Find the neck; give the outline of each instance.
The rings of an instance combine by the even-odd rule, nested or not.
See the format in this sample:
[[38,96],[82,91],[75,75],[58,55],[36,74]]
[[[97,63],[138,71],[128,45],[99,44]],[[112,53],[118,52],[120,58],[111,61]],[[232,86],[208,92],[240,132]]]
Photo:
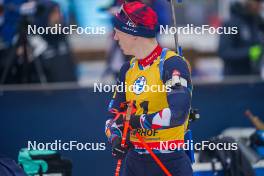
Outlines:
[[151,41],[142,42],[139,46],[135,55],[136,58],[140,60],[145,58],[156,48],[158,44],[156,40],[152,40],[154,41],[149,42]]

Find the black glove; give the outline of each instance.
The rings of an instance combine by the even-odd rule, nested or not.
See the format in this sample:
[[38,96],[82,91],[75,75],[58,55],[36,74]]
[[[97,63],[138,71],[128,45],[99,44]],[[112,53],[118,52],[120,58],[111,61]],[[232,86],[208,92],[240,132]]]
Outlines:
[[[140,116],[132,115],[131,115],[130,119],[129,124],[132,128],[133,129],[142,128],[140,122]],[[116,122],[116,123],[118,127],[118,128],[123,130],[123,126],[125,117],[121,116]]]
[[125,157],[127,153],[129,148],[128,146],[124,147],[121,146],[121,138],[117,138],[113,140],[112,145],[112,156],[117,159],[121,159],[125,158]]
[[[124,123],[126,118],[126,113],[128,106],[127,102],[123,102],[125,103],[121,103],[120,106],[119,112],[122,112],[119,117],[115,122],[118,128],[122,130],[123,130]],[[137,116],[135,115],[136,111],[136,106],[134,101],[133,103],[132,114],[130,115],[130,119],[129,123],[130,125],[133,129],[140,128],[141,128],[140,121],[140,116]],[[143,105],[142,103],[142,107],[144,105],[148,106],[147,105],[145,101]],[[114,111],[113,113],[115,113]]]

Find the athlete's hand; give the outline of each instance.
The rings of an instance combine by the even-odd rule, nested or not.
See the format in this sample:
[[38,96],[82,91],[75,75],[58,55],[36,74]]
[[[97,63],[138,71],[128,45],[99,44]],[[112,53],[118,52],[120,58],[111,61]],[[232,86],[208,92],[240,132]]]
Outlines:
[[[120,129],[123,129],[124,123],[126,119],[128,104],[128,102],[124,102],[120,104],[120,108],[119,110],[115,109],[111,109],[110,112],[116,116],[114,117],[116,126]],[[140,117],[135,115],[136,111],[136,106],[134,101],[132,106],[133,106],[131,111],[129,124],[134,128],[140,127]]]
[[112,147],[112,156],[116,159],[123,159],[126,155],[128,151],[129,147],[128,146],[124,147],[121,146],[121,138],[117,138],[113,140]]
[[[142,128],[140,122],[140,116],[132,115],[131,114],[129,124],[133,129]],[[125,116],[121,115],[119,119],[117,120],[116,121],[117,126],[121,129],[123,129],[123,127],[125,120]]]

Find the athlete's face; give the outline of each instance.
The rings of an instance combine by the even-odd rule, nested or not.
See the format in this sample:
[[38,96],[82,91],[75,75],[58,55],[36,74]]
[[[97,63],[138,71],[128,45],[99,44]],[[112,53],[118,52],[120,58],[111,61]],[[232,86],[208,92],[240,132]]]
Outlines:
[[136,37],[125,33],[115,28],[114,30],[115,32],[114,36],[114,40],[118,41],[119,45],[121,49],[125,55],[134,55],[134,52],[133,51],[135,47],[135,41]]

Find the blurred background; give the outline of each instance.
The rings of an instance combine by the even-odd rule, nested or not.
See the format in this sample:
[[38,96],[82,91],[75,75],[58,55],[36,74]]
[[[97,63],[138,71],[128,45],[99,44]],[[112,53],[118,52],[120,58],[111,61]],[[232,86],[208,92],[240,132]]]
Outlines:
[[[11,84],[49,82],[78,82],[79,85],[93,85],[94,82],[105,80],[113,82],[123,62],[131,58],[122,55],[116,44],[112,39],[112,27],[111,18],[122,2],[117,0],[103,0],[99,2],[87,1],[69,1],[65,0],[47,1],[43,0],[39,1],[25,1],[21,0],[13,1],[14,0],[6,1],[1,0],[1,26],[0,30],[1,34],[0,42],[1,50],[0,54],[1,60],[0,71],[2,84]],[[263,36],[263,19],[257,19],[258,17],[252,17],[255,22],[251,22],[251,17],[245,17],[250,11],[250,6],[246,5],[249,8],[242,7],[246,0],[227,0],[223,1],[211,0],[201,0],[197,1],[189,0],[177,6],[177,19],[178,27],[182,27],[192,24],[196,26],[209,25],[216,28],[222,26],[228,27],[230,26],[239,28],[239,35],[223,35],[205,33],[201,35],[193,34],[179,34],[179,41],[184,50],[185,57],[191,62],[193,70],[193,78],[200,80],[221,81],[225,75],[233,76],[241,75],[245,76],[250,75],[261,76]],[[42,35],[29,35],[25,32],[28,24],[40,27],[54,26],[56,23],[66,27],[73,24],[83,27],[94,27],[94,35],[86,34],[56,35],[52,34]],[[172,23],[169,3],[165,0],[146,0],[145,2],[151,6],[157,11],[160,25],[171,25]],[[174,41],[172,35],[164,34],[158,36],[160,42],[163,47],[174,48]],[[255,47],[258,56],[255,60],[250,58],[249,49]],[[259,8],[254,9],[258,14],[259,18],[263,17],[263,6],[260,2]],[[98,34],[98,27],[104,27],[106,32],[103,34]],[[27,48],[25,53],[23,47]],[[261,48],[259,52],[257,46]]]
[[[124,62],[132,58],[122,54],[113,38],[112,17],[122,2],[117,0],[53,0],[0,0],[0,122],[0,153],[16,160],[19,149],[26,147],[28,140],[35,140],[43,142],[52,141],[56,139],[67,140],[73,139],[85,142],[107,142],[104,133],[104,122],[107,116],[107,106],[113,93],[93,93],[94,83],[114,84],[120,68]],[[233,26],[238,27],[239,34],[235,35],[222,35],[206,33],[202,35],[190,34],[179,34],[179,42],[183,49],[184,56],[192,64],[192,76],[194,85],[193,100],[193,107],[198,108],[201,118],[192,125],[194,141],[200,141],[218,135],[228,128],[237,129],[232,135],[244,129],[247,137],[252,134],[255,128],[245,116],[244,112],[249,109],[260,118],[264,118],[264,13],[264,7],[263,2],[256,0],[184,0],[184,2],[177,5],[177,26],[185,26],[192,23],[194,26],[209,25],[216,28],[222,26],[228,27]],[[85,173],[92,173],[98,175],[105,175],[114,170],[110,152],[108,148],[107,151],[71,151],[62,151],[63,155],[71,159],[73,164],[73,175],[88,175]],[[53,27],[56,23],[66,27],[73,24],[83,27],[94,27],[94,33],[98,33],[97,28],[103,26],[106,30],[105,34],[73,34],[69,35],[59,34],[27,35],[27,28],[28,24],[40,27]],[[160,25],[172,25],[170,6],[167,0],[141,0],[154,8],[158,14]],[[174,40],[173,35],[162,34],[157,36],[161,46],[174,49]]]

